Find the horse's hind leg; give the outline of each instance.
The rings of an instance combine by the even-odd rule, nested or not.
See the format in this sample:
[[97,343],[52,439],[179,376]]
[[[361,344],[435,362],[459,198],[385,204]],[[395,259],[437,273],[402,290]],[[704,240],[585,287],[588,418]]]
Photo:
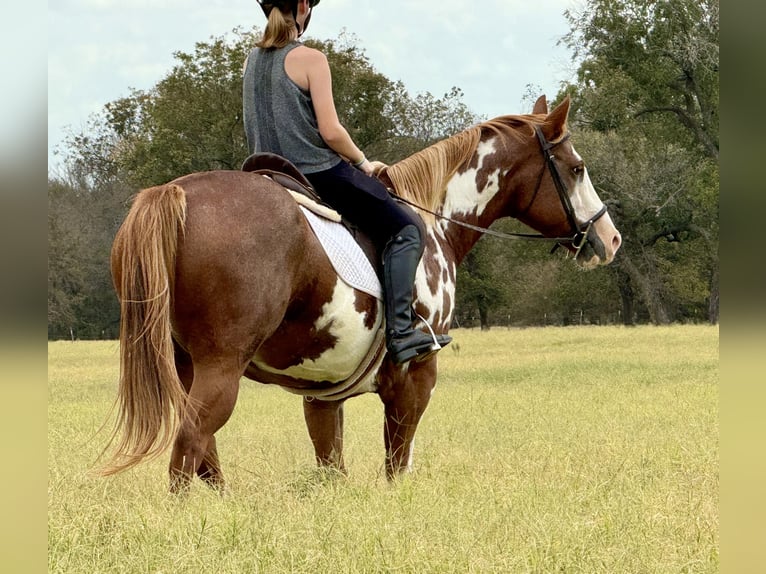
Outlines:
[[[209,442],[207,451],[202,462],[197,470],[197,475],[210,486],[217,489],[222,489],[223,485],[223,479],[216,447],[215,437],[213,435]],[[194,378],[194,369],[192,359],[188,352],[174,341],[175,361],[177,372],[184,388],[189,394]]]
[[343,401],[323,401],[311,398],[304,398],[303,402],[305,419],[310,437],[314,446],[316,459],[319,466],[333,468],[345,473],[345,466],[343,456]]
[[211,436],[208,443],[208,447],[203,460],[196,472],[198,477],[212,488],[223,492],[224,482],[223,475],[221,469],[217,449],[215,436]]
[[412,471],[414,437],[419,422],[429,402],[436,380],[436,358],[429,361],[409,365],[407,371],[403,376],[389,363],[383,366],[386,370],[380,378],[378,393],[384,405],[385,411],[384,437],[386,450],[385,466],[387,478],[390,480],[403,473]]
[[[207,451],[204,458],[197,471],[197,475],[211,487],[217,489],[222,489],[223,485],[223,479],[214,436],[210,439]],[[180,379],[187,393],[189,393],[193,382],[194,372],[193,363],[190,355],[174,341],[175,358],[176,368]]]
[[243,370],[234,360],[229,367],[222,367],[222,361],[211,361],[210,363],[194,364],[192,383],[190,387],[191,409],[192,415],[183,422],[175,441],[170,463],[170,477],[171,491],[177,492],[186,489],[195,473],[212,486],[222,489],[223,481],[214,435],[230,417],[237,399],[240,378]]

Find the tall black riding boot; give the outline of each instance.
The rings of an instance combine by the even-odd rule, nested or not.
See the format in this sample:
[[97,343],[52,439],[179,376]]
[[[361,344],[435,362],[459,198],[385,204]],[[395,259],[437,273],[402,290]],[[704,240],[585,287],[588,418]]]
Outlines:
[[388,242],[383,255],[384,287],[386,330],[386,345],[390,356],[395,364],[401,364],[419,356],[423,358],[434,353],[451,341],[451,337],[444,335],[433,336],[422,331],[413,329],[413,289],[416,270],[423,251],[419,230],[413,225],[407,225]]

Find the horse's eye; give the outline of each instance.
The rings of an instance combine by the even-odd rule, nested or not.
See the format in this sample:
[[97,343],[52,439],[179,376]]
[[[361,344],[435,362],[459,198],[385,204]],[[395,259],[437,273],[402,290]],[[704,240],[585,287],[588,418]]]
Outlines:
[[585,166],[582,164],[580,164],[572,168],[573,173],[577,176],[579,176],[583,174],[585,170]]

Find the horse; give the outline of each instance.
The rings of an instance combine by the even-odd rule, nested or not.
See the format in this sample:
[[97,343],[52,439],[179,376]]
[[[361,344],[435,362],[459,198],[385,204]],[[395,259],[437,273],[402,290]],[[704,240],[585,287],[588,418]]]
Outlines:
[[[195,475],[214,488],[223,489],[224,480],[214,435],[232,415],[242,379],[276,385],[301,395],[305,420],[318,467],[347,472],[343,456],[343,409],[346,398],[376,392],[384,405],[385,474],[390,480],[412,470],[415,432],[436,385],[438,354],[396,366],[386,356],[381,340],[383,313],[381,300],[340,280],[298,206],[282,186],[265,176],[232,169],[192,173],[137,193],[113,243],[111,257],[112,278],[120,303],[120,374],[114,430],[106,447],[113,450],[101,473],[110,476],[172,449],[169,466],[170,491],[185,491]],[[424,253],[416,274],[414,307],[422,322],[435,333],[448,333],[454,311],[456,267],[496,219],[512,216],[568,249],[579,266],[589,269],[612,262],[622,239],[593,187],[583,160],[571,144],[567,125],[569,97],[549,112],[545,96],[539,97],[531,114],[501,116],[478,124],[380,170],[379,176],[398,196],[421,211],[426,232]]]

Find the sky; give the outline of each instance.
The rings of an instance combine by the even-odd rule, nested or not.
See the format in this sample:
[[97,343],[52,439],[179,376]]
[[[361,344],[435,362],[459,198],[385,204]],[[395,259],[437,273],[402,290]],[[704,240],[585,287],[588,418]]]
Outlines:
[[[574,69],[569,49],[556,43],[570,30],[563,11],[576,10],[582,0],[485,0],[477,3],[466,0],[433,0],[427,3],[410,0],[324,0],[315,8],[307,35],[321,40],[337,38],[343,31],[355,35],[375,69],[393,81],[401,80],[412,96],[426,91],[440,98],[455,85],[464,92],[463,100],[474,113],[489,118],[505,114],[530,112],[531,103],[525,97],[528,85],[554,98],[562,82],[573,79]],[[238,26],[246,30],[266,22],[257,0],[52,0],[48,1],[48,155],[49,173],[61,165],[61,150],[67,131],[78,133],[87,127],[87,120],[110,102],[130,94],[132,89],[149,90],[173,68],[175,51],[192,52],[195,43],[226,35]]]

